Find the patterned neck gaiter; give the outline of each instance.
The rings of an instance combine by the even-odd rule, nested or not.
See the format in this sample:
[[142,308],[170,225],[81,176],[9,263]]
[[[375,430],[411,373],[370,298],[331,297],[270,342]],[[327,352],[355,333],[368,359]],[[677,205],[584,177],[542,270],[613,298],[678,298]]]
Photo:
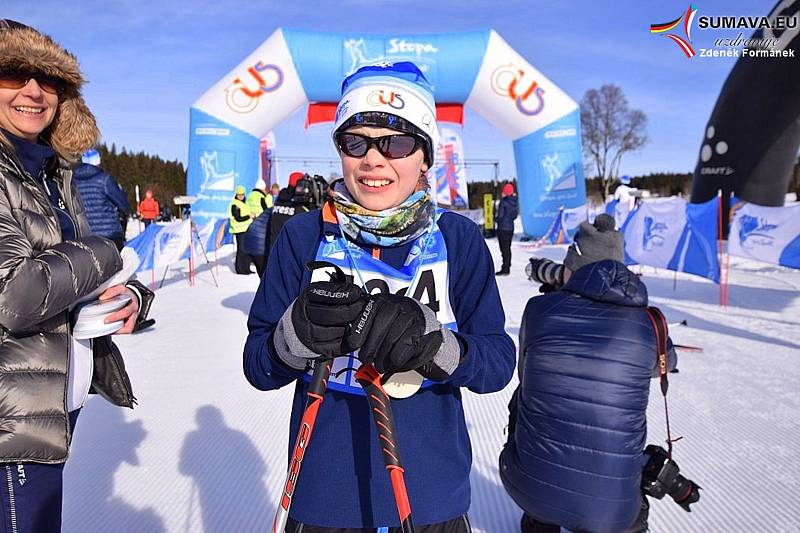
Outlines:
[[347,189],[342,179],[332,184],[332,196],[338,221],[344,233],[353,240],[367,245],[389,247],[397,246],[421,236],[430,226],[434,218],[435,206],[427,189],[415,192],[400,205],[380,211],[371,211],[356,203]]

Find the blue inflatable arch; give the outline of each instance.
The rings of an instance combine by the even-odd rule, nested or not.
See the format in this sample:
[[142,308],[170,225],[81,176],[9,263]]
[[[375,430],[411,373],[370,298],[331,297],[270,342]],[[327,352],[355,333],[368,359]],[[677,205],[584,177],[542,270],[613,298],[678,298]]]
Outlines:
[[227,209],[236,185],[252,187],[259,175],[259,139],[300,108],[311,103],[339,101],[341,80],[362,65],[388,61],[414,61],[423,71],[433,86],[437,104],[460,104],[474,109],[513,142],[524,233],[534,238],[543,235],[561,206],[572,208],[585,204],[578,104],[519,55],[493,30],[461,33],[393,36],[341,34],[278,29],[258,48],[202,95],[191,108],[187,193],[199,197],[193,211],[198,218],[227,217]]

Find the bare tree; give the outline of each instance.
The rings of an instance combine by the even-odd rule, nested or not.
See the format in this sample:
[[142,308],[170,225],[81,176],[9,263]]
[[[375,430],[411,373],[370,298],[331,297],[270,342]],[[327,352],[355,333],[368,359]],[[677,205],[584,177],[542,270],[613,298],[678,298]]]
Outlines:
[[647,117],[642,111],[629,109],[627,100],[621,88],[612,84],[605,84],[599,90],[593,89],[586,92],[581,102],[581,120],[583,149],[587,160],[587,164],[601,180],[604,202],[608,195],[610,186],[617,178],[621,161],[624,154],[638,150],[647,143],[646,125]]

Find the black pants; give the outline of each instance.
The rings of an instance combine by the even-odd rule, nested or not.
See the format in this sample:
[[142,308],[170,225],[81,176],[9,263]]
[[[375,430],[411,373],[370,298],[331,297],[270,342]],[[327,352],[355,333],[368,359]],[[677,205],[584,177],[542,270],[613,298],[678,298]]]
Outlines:
[[506,272],[510,272],[511,260],[511,244],[513,236],[513,230],[509,231],[505,230],[497,230],[497,237],[502,257],[502,264],[501,271]]
[[[560,526],[540,522],[527,514],[523,514],[521,521],[521,533],[560,533],[561,529]],[[626,529],[622,533],[648,533],[649,504],[645,495],[643,493],[640,512],[633,524]]]
[[264,255],[258,256],[250,254],[249,253],[249,257],[252,261],[256,268],[257,273],[259,277],[262,277],[264,271],[266,267],[266,258]]
[[251,273],[250,268],[251,262],[250,257],[246,252],[244,248],[244,240],[245,232],[235,233],[236,246],[235,265],[235,271],[237,274],[248,275]]
[[[464,515],[445,522],[420,526],[415,526],[416,533],[471,533],[471,526],[467,515]],[[285,529],[286,533],[376,533],[376,528],[335,528],[306,525],[295,521],[289,518]],[[401,528],[397,527],[389,527],[389,533],[401,533]]]

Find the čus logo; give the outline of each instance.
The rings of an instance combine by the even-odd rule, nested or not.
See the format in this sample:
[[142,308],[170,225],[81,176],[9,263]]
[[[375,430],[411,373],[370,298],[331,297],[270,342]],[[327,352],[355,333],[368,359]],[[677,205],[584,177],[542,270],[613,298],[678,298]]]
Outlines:
[[366,102],[373,106],[378,107],[382,105],[386,105],[395,109],[401,109],[405,106],[405,102],[400,94],[392,91],[384,90],[375,90],[368,95]]
[[[683,51],[687,58],[691,58],[696,54],[691,44],[691,25],[698,10],[693,5],[689,5],[687,11],[676,19],[669,22],[657,24],[651,24],[650,29],[650,34],[659,34],[672,40]],[[667,33],[679,26],[682,22],[683,31],[686,39],[674,33]]]
[[768,233],[777,228],[777,225],[768,223],[765,219],[747,215],[743,215],[740,220],[740,225],[738,234],[741,246],[745,248],[752,248],[756,245],[767,246],[771,246],[774,240],[773,236]]
[[225,89],[226,95],[226,103],[231,110],[240,113],[249,113],[257,106],[260,97],[264,94],[275,91],[282,85],[284,78],[283,72],[277,65],[264,63],[260,61],[247,69],[248,76],[238,77]]
[[646,216],[644,220],[643,244],[643,250],[650,251],[657,247],[663,246],[665,241],[663,233],[667,231],[668,227],[665,223],[656,221],[653,217]]
[[534,116],[540,113],[545,105],[544,97],[545,91],[536,81],[527,76],[525,70],[516,67],[512,62],[497,68],[493,71],[490,81],[492,90],[500,96],[509,98],[513,101],[518,112],[527,116]]

